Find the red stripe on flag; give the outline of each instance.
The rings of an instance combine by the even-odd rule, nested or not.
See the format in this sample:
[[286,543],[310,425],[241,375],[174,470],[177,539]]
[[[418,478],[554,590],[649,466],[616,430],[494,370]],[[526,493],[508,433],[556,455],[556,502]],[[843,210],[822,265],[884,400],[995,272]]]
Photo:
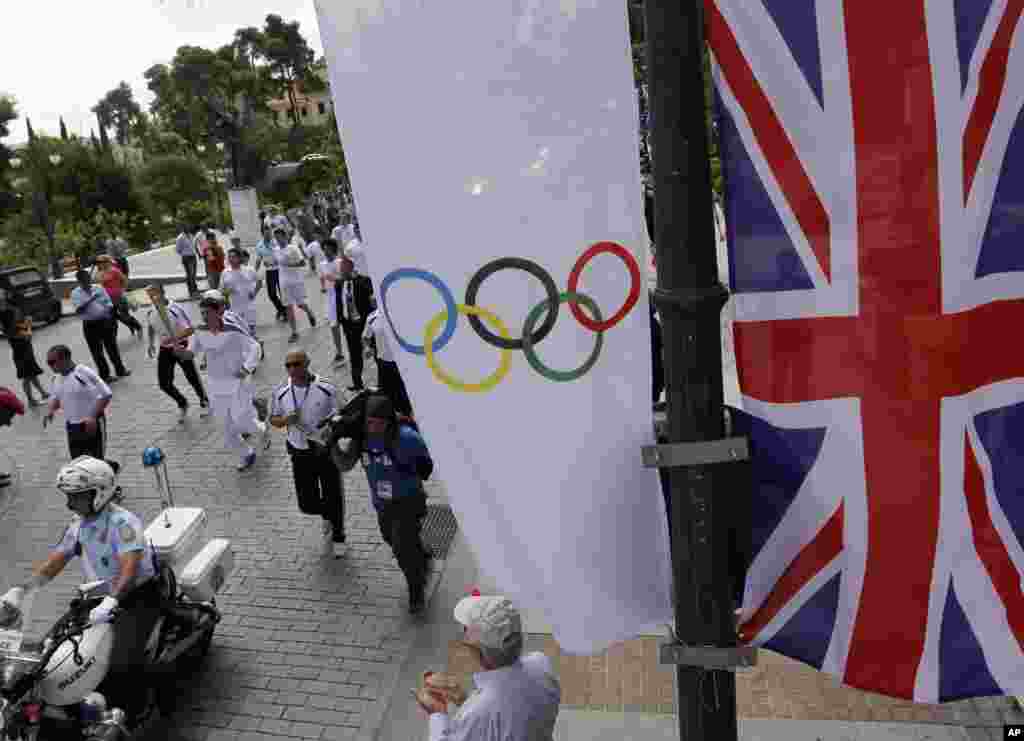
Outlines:
[[969,517],[972,525],[974,547],[1004,607],[1009,625],[1020,645],[1024,649],[1024,594],[1021,590],[1020,576],[1009,555],[1004,543],[992,521],[984,486],[983,475],[972,449],[970,438],[965,436],[965,493]]
[[754,134],[770,167],[818,260],[826,279],[830,280],[830,224],[829,217],[770,102],[755,77],[727,23],[713,0],[705,0],[709,43],[717,58],[730,87],[748,117]]
[[1010,0],[998,27],[985,60],[980,68],[978,94],[964,133],[964,202],[967,202],[985,145],[988,139],[1005,85],[1008,58],[1015,27],[1024,9],[1024,0]]
[[842,550],[843,516],[843,505],[841,502],[836,511],[811,542],[807,544],[790,564],[761,606],[747,622],[740,626],[739,637],[744,642],[751,642],[765,626],[774,619],[781,609],[823,569],[837,557]]

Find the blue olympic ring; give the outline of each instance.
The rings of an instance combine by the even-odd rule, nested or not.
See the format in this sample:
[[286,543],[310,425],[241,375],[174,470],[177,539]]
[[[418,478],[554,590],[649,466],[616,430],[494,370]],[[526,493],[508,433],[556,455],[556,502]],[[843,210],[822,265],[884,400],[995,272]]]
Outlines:
[[443,331],[431,344],[431,350],[435,353],[440,351],[450,340],[456,331],[458,315],[458,309],[453,295],[447,285],[436,275],[430,272],[413,268],[402,268],[391,272],[383,280],[380,286],[380,298],[385,316],[391,328],[393,335],[400,346],[407,352],[418,355],[426,356],[425,346],[410,343],[400,336],[389,313],[387,302],[387,291],[393,283],[402,278],[421,279],[437,289],[444,301],[447,317]]

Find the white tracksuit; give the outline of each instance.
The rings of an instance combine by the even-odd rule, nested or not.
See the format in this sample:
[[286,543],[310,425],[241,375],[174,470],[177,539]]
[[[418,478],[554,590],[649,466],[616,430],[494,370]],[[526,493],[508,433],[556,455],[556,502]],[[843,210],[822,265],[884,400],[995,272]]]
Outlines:
[[258,365],[260,350],[258,343],[247,334],[226,324],[222,331],[215,334],[204,328],[198,327],[190,339],[189,349],[194,353],[206,353],[208,377],[207,388],[212,415],[223,425],[225,445],[228,449],[238,452],[243,461],[254,450],[242,440],[242,434],[255,435],[262,432],[262,426],[257,419],[253,404],[254,392],[251,383],[238,377],[238,373],[244,368],[252,373]]

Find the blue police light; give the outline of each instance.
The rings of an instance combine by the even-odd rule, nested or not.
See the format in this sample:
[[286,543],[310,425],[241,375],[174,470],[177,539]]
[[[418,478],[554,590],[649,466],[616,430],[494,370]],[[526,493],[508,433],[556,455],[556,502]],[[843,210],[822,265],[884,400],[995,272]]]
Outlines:
[[159,465],[164,462],[164,454],[160,447],[148,447],[143,451],[142,458],[142,462],[145,467],[150,467]]

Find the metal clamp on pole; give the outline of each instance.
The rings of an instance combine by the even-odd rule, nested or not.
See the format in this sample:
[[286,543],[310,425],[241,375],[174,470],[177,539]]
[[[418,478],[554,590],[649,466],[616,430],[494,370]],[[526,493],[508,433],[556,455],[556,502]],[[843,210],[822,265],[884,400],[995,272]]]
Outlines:
[[717,440],[642,446],[641,451],[644,466],[650,468],[671,468],[735,462],[749,459],[749,449],[747,439],[742,437],[732,437]]
[[757,648],[745,646],[734,647],[692,646],[676,643],[662,643],[659,647],[659,663],[665,665],[692,666],[712,670],[733,670],[739,668],[751,668],[757,665]]

